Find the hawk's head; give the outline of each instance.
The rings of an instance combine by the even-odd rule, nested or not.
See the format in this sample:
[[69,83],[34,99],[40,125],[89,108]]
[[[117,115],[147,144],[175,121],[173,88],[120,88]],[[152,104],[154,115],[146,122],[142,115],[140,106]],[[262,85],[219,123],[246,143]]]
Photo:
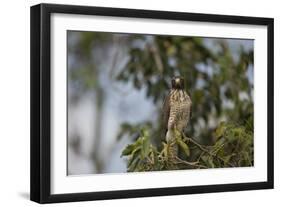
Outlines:
[[178,76],[174,77],[173,76],[171,83],[172,81],[172,88],[174,89],[178,89],[183,90],[184,88],[184,79],[182,77]]

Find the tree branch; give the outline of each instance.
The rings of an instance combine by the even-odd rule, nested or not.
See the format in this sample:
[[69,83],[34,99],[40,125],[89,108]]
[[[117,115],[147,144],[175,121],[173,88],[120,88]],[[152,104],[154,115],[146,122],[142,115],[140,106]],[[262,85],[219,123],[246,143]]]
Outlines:
[[209,155],[218,159],[221,161],[222,161],[228,165],[232,167],[236,167],[234,165],[226,161],[222,158],[216,154],[213,154],[208,151],[210,150],[208,150],[200,144],[193,139],[186,136],[185,135],[183,132],[182,135],[184,137],[183,141],[187,142],[186,141],[193,143],[195,145],[201,150]]
[[180,163],[185,164],[189,166],[201,168],[207,169],[207,167],[202,165],[198,164],[198,161],[194,162],[190,162],[183,160],[178,157],[175,157],[175,159],[179,162],[174,164],[182,164]]

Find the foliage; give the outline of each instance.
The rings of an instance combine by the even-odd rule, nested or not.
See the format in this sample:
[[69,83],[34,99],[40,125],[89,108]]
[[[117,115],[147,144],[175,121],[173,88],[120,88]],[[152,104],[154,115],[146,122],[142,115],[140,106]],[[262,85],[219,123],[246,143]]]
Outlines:
[[[152,143],[156,143],[155,147],[151,144],[152,148],[145,151],[151,152],[145,157],[134,154],[134,156],[129,155],[128,171],[161,170],[179,168],[179,169],[202,168],[229,167],[249,166],[253,165],[253,128],[249,127],[252,121],[253,111],[252,91],[253,85],[248,75],[252,70],[253,58],[253,50],[246,51],[240,48],[235,59],[230,47],[225,41],[217,39],[213,41],[213,46],[218,48],[207,47],[203,38],[168,36],[155,36],[145,37],[141,35],[134,35],[130,51],[130,59],[125,67],[116,78],[121,81],[132,81],[136,89],[145,87],[147,91],[147,97],[151,97],[161,110],[163,100],[169,88],[171,77],[178,74],[184,77],[186,90],[190,94],[193,104],[192,117],[187,131],[196,138],[176,138],[180,150],[179,157],[175,160],[169,158],[169,143],[164,142],[164,136],[161,132],[161,111],[159,111],[159,125],[150,125],[149,129],[152,136],[138,138],[148,140]],[[221,120],[227,121],[236,124],[227,124]],[[136,47],[135,41],[142,42]],[[134,164],[139,160],[138,164],[130,166],[130,162]]]
[[184,169],[198,169],[211,168],[236,167],[253,166],[254,162],[253,157],[253,144],[252,121],[249,119],[247,126],[237,126],[233,124],[228,124],[222,121],[215,131],[214,134],[216,141],[213,146],[205,146],[195,141],[195,139],[187,137],[185,134],[176,133],[176,145],[178,145],[181,153],[180,153],[173,158],[170,152],[172,147],[171,143],[162,142],[162,147],[159,151],[151,142],[149,131],[146,127],[142,130],[141,135],[134,143],[128,145],[122,152],[121,156],[125,156],[128,158],[127,167],[128,172],[157,171],[161,170]]

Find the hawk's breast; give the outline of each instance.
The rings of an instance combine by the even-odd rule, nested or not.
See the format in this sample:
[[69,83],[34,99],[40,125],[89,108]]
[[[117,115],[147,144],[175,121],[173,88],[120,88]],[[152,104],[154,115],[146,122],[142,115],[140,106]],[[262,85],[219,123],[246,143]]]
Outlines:
[[190,118],[191,103],[191,99],[190,98],[186,92],[182,90],[171,90],[170,95],[170,111],[168,125],[168,129],[172,128],[173,126],[176,127],[177,130],[182,131],[186,126]]

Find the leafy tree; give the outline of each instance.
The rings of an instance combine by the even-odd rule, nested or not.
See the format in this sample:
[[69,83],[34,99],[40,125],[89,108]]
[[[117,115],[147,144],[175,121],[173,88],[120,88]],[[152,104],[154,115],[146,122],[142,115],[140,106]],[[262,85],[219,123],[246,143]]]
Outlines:
[[[158,151],[156,147],[151,143],[149,133],[147,129],[142,130],[141,136],[132,144],[130,144],[123,150],[122,155],[128,157],[127,167],[129,172],[169,170],[180,169],[201,169],[210,168],[233,167],[253,166],[254,162],[253,157],[253,132],[251,123],[249,123],[245,126],[236,126],[232,124],[227,124],[222,122],[216,130],[215,133],[215,137],[217,140],[213,146],[204,146],[197,142],[192,138],[186,137],[184,134],[176,133],[176,143],[170,143],[162,142],[162,148]],[[181,153],[175,156],[172,152],[172,144],[176,144],[181,148]]]
[[[134,144],[130,145],[121,154],[129,157],[128,164],[128,171],[138,171],[172,169],[228,167],[253,166],[253,109],[252,92],[253,86],[248,75],[253,66],[253,50],[246,51],[241,47],[237,53],[236,59],[226,41],[220,39],[212,40],[212,47],[207,47],[204,38],[197,38],[170,36],[153,36],[145,37],[141,35],[134,35],[130,55],[130,60],[127,65],[117,78],[122,81],[132,80],[136,88],[147,87],[147,97],[152,97],[155,103],[161,108],[163,98],[167,93],[171,77],[178,74],[184,77],[186,89],[190,94],[193,103],[192,118],[187,132],[196,138],[187,138],[185,134],[180,135],[175,144],[179,145],[183,152],[175,159],[170,159],[169,155],[170,145],[164,141],[165,136],[161,133],[161,124],[147,128],[132,129],[130,133],[141,130],[145,131]],[[161,113],[159,109],[159,123],[161,123]],[[143,42],[136,47],[135,41]],[[156,142],[156,148],[151,144]],[[154,136],[148,136],[150,132]]]

